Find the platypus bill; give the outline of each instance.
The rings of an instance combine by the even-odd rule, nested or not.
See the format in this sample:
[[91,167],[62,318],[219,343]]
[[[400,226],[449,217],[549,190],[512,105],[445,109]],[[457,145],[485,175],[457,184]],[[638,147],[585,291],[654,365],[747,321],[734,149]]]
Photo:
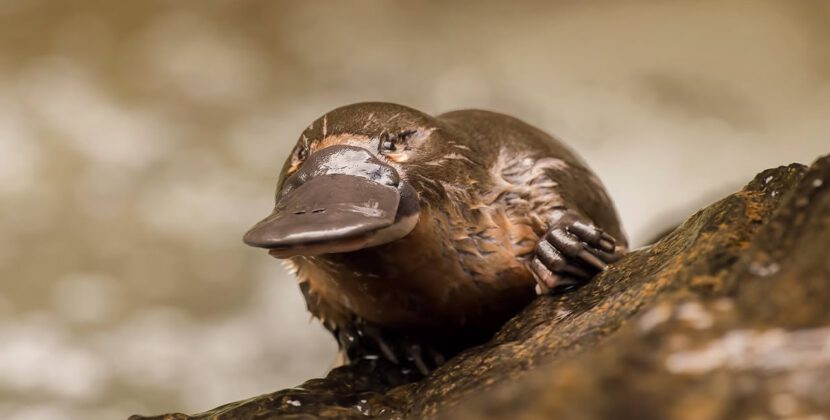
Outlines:
[[268,249],[272,256],[286,259],[295,270],[310,311],[336,336],[347,363],[360,358],[382,357],[426,372],[460,350],[483,341],[532,300],[536,293],[560,293],[586,282],[625,252],[627,242],[614,207],[601,182],[576,155],[554,138],[517,119],[497,113],[475,110],[454,111],[434,117],[404,106],[387,103],[361,103],[334,109],[310,125],[302,134],[279,176],[274,212],[254,226],[243,238],[247,244]]

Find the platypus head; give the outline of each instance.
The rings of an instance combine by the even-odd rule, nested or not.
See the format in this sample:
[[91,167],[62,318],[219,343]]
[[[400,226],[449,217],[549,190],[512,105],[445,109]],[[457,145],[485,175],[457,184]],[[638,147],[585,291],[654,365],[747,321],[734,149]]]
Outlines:
[[244,237],[244,242],[252,246],[269,249],[271,255],[280,258],[350,252],[396,241],[408,235],[418,223],[420,211],[419,196],[408,177],[407,170],[412,163],[430,155],[422,149],[439,135],[436,119],[413,109],[388,103],[362,103],[339,108],[318,119],[305,130],[283,168],[278,184],[274,212],[255,225]]

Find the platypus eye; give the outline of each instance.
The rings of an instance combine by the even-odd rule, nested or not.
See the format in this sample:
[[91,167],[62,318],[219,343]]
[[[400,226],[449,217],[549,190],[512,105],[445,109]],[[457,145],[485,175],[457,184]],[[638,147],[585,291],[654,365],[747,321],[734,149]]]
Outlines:
[[308,156],[308,147],[305,145],[299,145],[296,150],[295,155],[297,160],[301,161],[305,160]]
[[381,153],[391,153],[400,152],[408,149],[407,142],[416,132],[415,130],[408,130],[392,135],[385,132],[380,136],[379,147]]

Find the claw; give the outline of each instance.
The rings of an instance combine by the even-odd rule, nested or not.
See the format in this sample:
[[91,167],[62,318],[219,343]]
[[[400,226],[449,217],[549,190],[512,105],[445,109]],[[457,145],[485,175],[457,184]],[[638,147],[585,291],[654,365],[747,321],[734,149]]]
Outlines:
[[531,264],[532,271],[536,279],[538,284],[543,287],[548,289],[552,289],[556,284],[556,277],[538,258],[534,258]]
[[372,327],[366,326],[364,330],[366,335],[375,341],[378,347],[385,357],[390,361],[396,364],[400,364],[398,359],[394,352],[391,348],[382,337],[379,331]]
[[416,345],[411,345],[408,349],[409,356],[412,360],[420,372],[424,375],[429,374],[430,370],[422,359],[421,350],[420,346]]
[[593,254],[587,250],[582,250],[577,255],[580,259],[593,266],[601,271],[603,271],[607,268],[607,264],[598,257]]
[[443,365],[446,361],[445,357],[441,354],[438,352],[431,349],[430,348],[429,352],[432,358],[435,365],[435,366],[439,366]]
[[600,249],[606,252],[613,253],[615,249],[615,244],[613,240],[607,240],[603,237],[597,244]]
[[608,252],[613,252],[616,240],[613,237],[602,230],[586,223],[578,221],[574,221],[571,225],[566,228],[567,232],[574,234],[587,244],[594,246]]

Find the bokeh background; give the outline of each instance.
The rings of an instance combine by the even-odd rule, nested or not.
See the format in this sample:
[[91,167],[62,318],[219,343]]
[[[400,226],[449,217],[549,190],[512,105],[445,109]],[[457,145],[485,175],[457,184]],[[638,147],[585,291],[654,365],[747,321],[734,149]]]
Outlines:
[[634,244],[640,244],[701,206],[733,190],[764,168],[797,161],[807,163],[830,147],[830,2],[749,0],[449,2],[313,1],[78,1],[0,0],[0,387],[0,419],[108,419],[170,411],[192,412],[296,384],[328,370],[336,345],[308,315],[292,278],[266,253],[241,245],[243,231],[271,209],[275,177],[293,142],[308,123],[335,106],[366,100],[396,101],[433,113],[473,106],[513,114],[565,139],[585,157],[611,190]]

